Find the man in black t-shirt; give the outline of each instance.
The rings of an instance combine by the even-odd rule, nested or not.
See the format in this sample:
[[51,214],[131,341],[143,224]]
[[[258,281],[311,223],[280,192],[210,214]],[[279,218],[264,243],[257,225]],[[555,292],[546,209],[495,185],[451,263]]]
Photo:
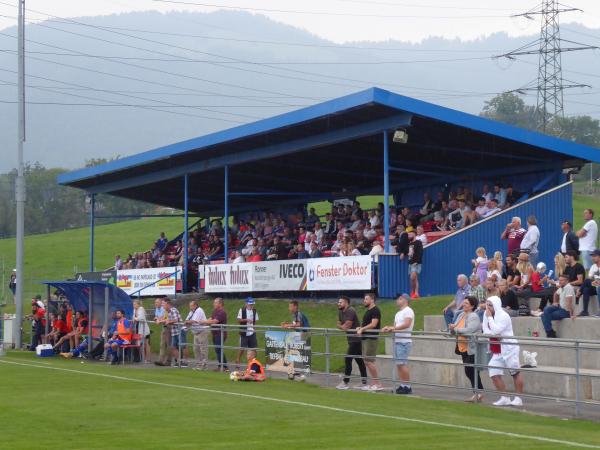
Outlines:
[[508,287],[515,287],[520,285],[520,279],[521,275],[516,266],[519,259],[514,255],[508,255],[505,260],[505,267],[502,276],[508,283]]
[[515,317],[519,316],[519,304],[518,300],[517,295],[514,291],[509,288],[507,280],[502,279],[497,282],[503,309],[512,317]]
[[408,233],[409,244],[408,249],[408,271],[410,279],[411,288],[411,292],[410,296],[412,299],[419,298],[419,282],[418,278],[421,272],[422,263],[423,247],[422,242],[418,239],[416,239],[416,233],[412,231]]
[[379,391],[383,389],[378,379],[376,364],[376,356],[378,345],[378,336],[381,325],[381,313],[379,309],[376,305],[376,297],[374,293],[368,293],[364,295],[363,304],[367,309],[363,317],[361,325],[356,331],[358,335],[362,335],[362,353],[367,368],[371,377],[371,385],[364,388],[364,390]]
[[575,288],[575,290],[579,289],[583,285],[586,275],[584,267],[578,261],[578,252],[574,250],[568,250],[565,255],[565,261],[567,265],[564,273],[568,276],[569,284]]
[[346,390],[350,387],[348,385],[352,371],[352,360],[355,359],[360,371],[362,385],[366,386],[366,379],[367,375],[364,361],[362,357],[362,352],[361,337],[356,335],[356,330],[359,326],[358,316],[355,311],[350,305],[350,299],[346,296],[340,296],[338,302],[338,315],[337,328],[346,331],[347,335],[348,347],[345,358],[345,376],[342,383],[335,387],[340,390]]

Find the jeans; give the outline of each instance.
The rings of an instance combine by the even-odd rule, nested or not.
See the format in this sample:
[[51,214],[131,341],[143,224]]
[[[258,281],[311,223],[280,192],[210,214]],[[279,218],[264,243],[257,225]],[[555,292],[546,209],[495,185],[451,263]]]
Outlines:
[[221,366],[221,362],[224,369],[228,369],[227,362],[225,352],[223,348],[224,342],[226,339],[226,335],[223,335],[223,343],[221,340],[221,332],[213,334],[213,343],[219,368]]
[[541,319],[546,333],[549,333],[553,331],[552,324],[552,320],[562,320],[570,317],[569,312],[559,306],[554,305],[552,306],[547,306],[544,310]]
[[446,330],[448,330],[450,324],[454,323],[454,322],[462,310],[460,309],[453,310],[449,309],[447,309],[444,313],[444,317],[446,326]]
[[589,304],[590,300],[590,297],[597,294],[597,290],[596,287],[592,286],[592,279],[585,279],[581,289],[583,297],[583,312],[588,313]]
[[538,252],[532,253],[529,253],[529,261],[534,268],[535,270],[538,261],[539,259],[539,254]]
[[367,375],[365,363],[362,357],[362,343],[360,340],[356,342],[348,342],[347,356],[345,358],[345,378],[342,380],[347,384],[350,380],[350,376],[352,372],[352,359],[356,360],[359,370],[361,376],[361,380],[364,385],[366,383]]
[[591,251],[585,250],[581,250],[580,253],[582,261],[582,265],[583,265],[586,272],[587,273],[592,265],[591,255]]

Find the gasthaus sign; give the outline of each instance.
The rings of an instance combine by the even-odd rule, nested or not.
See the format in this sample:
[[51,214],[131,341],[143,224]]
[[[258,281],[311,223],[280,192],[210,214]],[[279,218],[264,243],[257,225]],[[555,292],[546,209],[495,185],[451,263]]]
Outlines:
[[319,258],[307,260],[308,278],[307,284],[309,290],[358,290],[371,289],[372,285],[372,257],[368,256],[343,257],[331,258]]
[[253,263],[253,291],[301,291],[307,289],[306,280],[307,282],[307,260],[290,260],[288,261],[269,261]]

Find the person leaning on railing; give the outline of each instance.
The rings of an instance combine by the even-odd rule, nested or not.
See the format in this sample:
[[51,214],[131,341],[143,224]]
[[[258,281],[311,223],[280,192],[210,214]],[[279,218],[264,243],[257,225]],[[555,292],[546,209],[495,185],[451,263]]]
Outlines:
[[[464,401],[468,402],[481,402],[484,396],[475,391],[475,369],[473,366],[475,363],[475,357],[477,342],[469,336],[481,331],[481,321],[476,311],[478,304],[478,298],[468,295],[464,300],[461,312],[453,323],[448,326],[451,334],[456,335],[457,341],[455,349],[455,353],[461,356],[464,365],[465,374],[469,380],[474,391],[474,395]],[[477,371],[477,389],[481,391],[483,387],[479,371]]]

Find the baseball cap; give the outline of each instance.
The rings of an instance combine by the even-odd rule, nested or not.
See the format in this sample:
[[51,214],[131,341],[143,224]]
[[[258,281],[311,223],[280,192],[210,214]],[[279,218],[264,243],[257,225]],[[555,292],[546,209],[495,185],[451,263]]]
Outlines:
[[597,250],[592,251],[591,256],[600,256],[600,250],[596,249]]
[[572,225],[570,221],[569,220],[565,220],[561,223],[569,225],[569,227],[572,227]]
[[246,302],[246,304],[250,304],[251,305],[255,304],[255,299],[254,301],[253,297],[247,297]]

